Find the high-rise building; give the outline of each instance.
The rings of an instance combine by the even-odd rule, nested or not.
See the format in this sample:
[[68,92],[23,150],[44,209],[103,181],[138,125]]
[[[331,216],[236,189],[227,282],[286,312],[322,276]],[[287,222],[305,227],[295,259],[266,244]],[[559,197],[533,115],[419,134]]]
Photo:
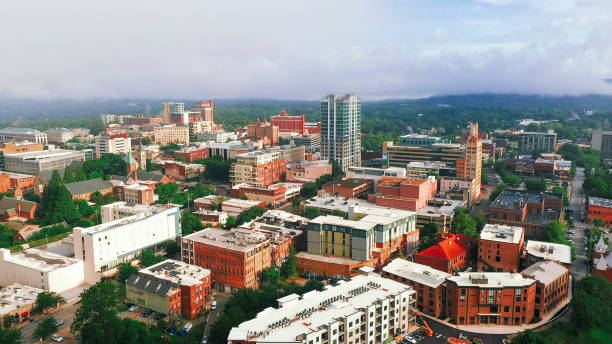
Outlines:
[[321,152],[324,158],[337,161],[343,171],[347,171],[349,166],[361,166],[361,99],[353,94],[348,94],[343,97],[333,94],[327,96],[321,100]]
[[599,130],[593,132],[592,137],[591,145],[592,149],[596,150],[601,152],[602,159],[612,159],[612,131],[603,131]]
[[99,157],[105,154],[119,154],[124,153],[126,154],[131,151],[131,143],[130,139],[125,131],[110,131],[100,135],[99,137],[96,137],[96,156]]
[[557,134],[552,130],[548,130],[548,132],[523,132],[518,135],[518,149],[520,153],[531,153],[537,151],[547,153],[555,152],[557,144]]
[[193,112],[197,112],[201,113],[201,118],[205,121],[214,122],[214,102],[211,100],[207,101],[203,101],[197,102],[192,106],[191,111]]
[[301,135],[306,134],[305,123],[305,115],[293,116],[288,114],[283,110],[279,115],[275,116],[271,116],[270,120],[273,125],[278,127],[280,133],[288,133],[295,132]]
[[457,176],[469,180],[473,180],[472,185],[471,183],[472,190],[470,190],[470,199],[474,199],[478,197],[480,193],[481,184],[482,162],[482,141],[478,135],[478,123],[470,123],[470,134],[465,145],[465,157],[457,160]]
[[184,113],[184,103],[170,102],[167,102],[163,103],[163,117],[164,123],[170,123],[170,114],[175,113]]

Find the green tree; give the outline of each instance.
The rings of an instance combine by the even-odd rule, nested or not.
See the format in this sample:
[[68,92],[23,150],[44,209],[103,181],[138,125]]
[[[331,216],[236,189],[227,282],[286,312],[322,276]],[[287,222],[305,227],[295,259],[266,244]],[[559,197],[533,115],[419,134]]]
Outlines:
[[306,208],[305,211],[305,216],[310,219],[313,219],[319,216],[320,216],[320,210],[317,208]]
[[479,211],[476,217],[474,218],[476,222],[478,232],[480,232],[485,225],[486,225],[488,221],[486,215],[483,211]]
[[81,338],[81,343],[88,344],[117,344],[122,343],[121,328],[121,320],[116,316],[125,298],[125,286],[106,280],[97,283],[86,290],[81,295],[81,303],[75,314],[74,321],[71,327],[71,332],[80,334]]
[[55,170],[52,175],[51,179],[44,190],[39,210],[39,216],[45,224],[53,224],[65,221],[69,223],[73,223],[81,217],[73,202],[70,193],[66,188],[57,170]]
[[266,269],[262,271],[262,282],[266,284],[271,284],[276,285],[279,283],[280,279],[280,275],[278,271],[278,267],[274,266],[271,267]]
[[179,253],[180,253],[180,247],[177,242],[173,241],[169,241],[166,245],[166,255],[169,257],[171,257]]
[[506,184],[502,183],[500,183],[490,195],[489,197],[489,201],[493,201],[507,188]]
[[525,187],[528,191],[540,193],[546,191],[547,187],[546,180],[543,178],[539,179],[529,179],[525,181]]
[[315,183],[309,182],[310,183],[305,183],[302,187],[300,191],[300,194],[304,199],[308,199],[313,197],[317,195],[318,189]]
[[129,263],[124,263],[119,266],[119,271],[117,277],[118,282],[122,284],[126,283],[125,282],[130,276],[138,273],[138,268],[134,266]]
[[612,331],[612,285],[603,277],[599,275],[589,275],[581,280],[578,284],[571,303],[572,313],[572,323],[576,325],[578,329],[585,330],[593,328],[599,328],[608,331]]
[[78,166],[77,169],[75,179],[75,181],[82,181],[87,180],[87,176],[85,172],[84,171],[82,166]]
[[429,222],[422,226],[424,227],[420,231],[420,241],[419,250],[423,250],[428,248],[432,246],[436,243],[436,238],[438,231],[438,226],[433,222]]
[[286,262],[281,266],[281,277],[286,278],[297,275],[297,258],[295,252],[294,246],[290,246],[290,252],[289,257],[288,257]]
[[543,337],[538,333],[532,330],[528,329],[518,333],[516,337],[512,340],[512,344],[552,344],[552,342],[548,340]]
[[165,260],[165,257],[157,255],[151,250],[150,249],[146,249],[142,251],[141,258],[141,264],[139,264],[143,267],[146,267],[151,266]]
[[19,329],[15,328],[0,328],[0,343],[5,344],[21,344],[23,343],[21,331]]
[[568,240],[565,239],[565,231],[564,227],[560,222],[556,221],[551,221],[547,226],[544,235],[545,241],[553,243],[564,243]]
[[469,236],[473,238],[478,238],[477,223],[472,217],[466,210],[465,208],[457,207],[455,211],[455,216],[451,225],[451,233],[461,233]]
[[174,196],[178,192],[179,188],[178,184],[174,183],[169,183],[163,184],[161,183],[157,185],[155,189],[155,193],[159,195],[158,203],[162,204],[166,204],[173,200]]
[[95,209],[88,204],[90,203],[86,201],[81,199],[79,199],[74,201],[74,203],[81,217],[88,217],[94,215],[96,211],[96,209]]
[[64,183],[71,183],[76,181],[75,178],[74,174],[70,166],[66,166],[64,173],[64,177],[63,179]]
[[38,323],[34,332],[33,335],[36,338],[40,338],[45,339],[49,336],[54,333],[58,330],[58,326],[56,324],[56,319],[53,317],[47,317]]
[[36,303],[34,309],[35,311],[40,313],[44,312],[48,309],[56,308],[58,304],[64,302],[64,298],[61,296],[53,292],[44,291],[38,294],[36,299]]
[[181,227],[182,235],[184,236],[203,229],[202,221],[194,215],[189,211],[183,211],[181,214]]
[[337,180],[342,178],[343,174],[342,170],[340,166],[336,160],[332,159],[330,162],[332,166],[332,174],[333,178]]
[[180,150],[181,148],[181,146],[176,143],[169,143],[169,144],[161,146],[160,149],[160,150],[165,151],[173,151]]

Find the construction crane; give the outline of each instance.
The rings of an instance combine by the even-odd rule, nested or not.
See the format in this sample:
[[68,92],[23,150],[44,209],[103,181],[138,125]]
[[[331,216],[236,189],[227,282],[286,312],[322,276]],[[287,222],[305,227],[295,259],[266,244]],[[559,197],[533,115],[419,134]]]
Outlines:
[[420,312],[416,311],[413,312],[418,316],[419,316],[423,323],[426,329],[426,332],[428,337],[432,337],[434,333],[432,329],[429,326],[423,317]]

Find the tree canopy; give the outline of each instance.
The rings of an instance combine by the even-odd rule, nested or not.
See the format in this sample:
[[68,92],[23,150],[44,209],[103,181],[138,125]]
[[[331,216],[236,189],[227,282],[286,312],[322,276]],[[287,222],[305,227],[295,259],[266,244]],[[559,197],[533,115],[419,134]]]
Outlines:
[[21,344],[23,343],[21,331],[19,329],[12,327],[6,328],[0,327],[0,343],[7,344]]
[[56,324],[56,319],[53,317],[48,317],[40,321],[39,321],[33,334],[34,338],[40,338],[45,339],[49,336],[57,331],[58,327]]
[[574,293],[571,305],[572,309],[572,321],[579,329],[586,330],[597,328],[612,332],[612,285],[604,277],[597,275],[590,275],[580,280]]
[[41,201],[39,211],[39,216],[44,224],[53,224],[65,221],[69,223],[73,223],[79,219],[80,215],[73,202],[71,195],[65,186],[57,170],[52,173],[52,177],[45,188]]
[[47,310],[47,309],[51,309],[57,307],[60,303],[64,302],[64,298],[61,296],[53,292],[44,291],[38,294],[36,299],[36,303],[34,309],[37,312],[43,312]]
[[478,225],[475,219],[469,214],[465,208],[457,207],[455,210],[455,216],[451,225],[451,233],[460,233],[464,234],[473,238],[478,238],[478,231],[477,227]]
[[181,214],[181,225],[182,235],[184,236],[200,230],[204,228],[200,219],[194,215],[189,211],[183,211]]

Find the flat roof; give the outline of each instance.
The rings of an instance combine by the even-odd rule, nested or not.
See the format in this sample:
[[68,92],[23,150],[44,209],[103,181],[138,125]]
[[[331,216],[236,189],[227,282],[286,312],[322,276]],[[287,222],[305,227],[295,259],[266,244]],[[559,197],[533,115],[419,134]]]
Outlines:
[[426,265],[416,263],[400,258],[396,258],[387,265],[383,267],[383,271],[427,286],[434,288],[436,288],[445,282],[446,278],[451,277],[452,275],[442,271],[438,270]]
[[11,154],[5,155],[8,157],[19,157],[25,159],[32,159],[36,160],[53,158],[55,157],[59,157],[73,155],[80,155],[84,154],[80,151],[72,150],[55,149],[51,150],[47,150],[27,152]]
[[323,186],[335,187],[352,188],[366,184],[372,183],[373,182],[369,179],[357,178],[349,178],[341,180],[333,181],[332,181],[325,184]]
[[549,192],[539,193],[534,193],[523,190],[511,190],[505,189],[489,206],[494,208],[515,209],[522,209],[526,203],[542,203],[544,198],[550,198],[559,199],[563,196]]
[[542,258],[546,260],[551,260],[558,261],[564,264],[571,264],[571,247],[567,245],[561,244],[538,241],[532,240],[527,241],[526,249],[527,253],[532,255],[536,257]]
[[165,280],[182,285],[190,286],[200,284],[202,279],[203,279],[211,274],[211,270],[194,265],[182,262],[177,260],[168,259],[159,263],[143,269],[139,270],[139,274],[144,274],[154,276],[160,279]]
[[38,294],[44,292],[44,290],[15,283],[0,289],[0,315],[8,314],[17,310],[22,307],[35,303]]
[[228,337],[228,341],[238,341],[284,343],[296,343],[301,335],[319,331],[321,327],[337,321],[339,319],[362,311],[366,307],[380,300],[405,292],[415,295],[415,291],[410,287],[398,282],[371,273],[367,275],[359,275],[346,282],[333,286],[328,287],[322,291],[311,291],[301,296],[291,295],[279,299],[280,308],[268,308],[258,313],[255,318],[242,323],[237,327],[232,328]]
[[532,279],[523,277],[520,273],[498,272],[459,272],[458,275],[452,276],[446,280],[456,283],[458,286],[463,287],[496,288],[519,287],[524,287],[532,285],[536,281]]
[[[386,218],[385,223],[389,223],[409,216],[416,215],[416,212],[411,211],[379,206],[364,200],[352,199],[340,197],[323,197],[317,196],[308,200],[304,201],[306,207],[311,207],[323,209],[330,211],[337,210],[347,213],[349,213],[349,208],[352,208],[356,214],[365,214],[366,216],[373,215],[377,215],[381,217]],[[366,220],[364,216],[360,221]]]
[[216,228],[207,228],[184,237],[183,240],[190,240],[204,244],[224,248],[230,250],[244,252],[249,251],[267,240],[265,234],[250,230],[251,229],[240,228],[229,231]]
[[612,200],[610,199],[601,198],[597,197],[589,197],[589,205],[597,206],[602,207],[608,208],[612,208]]
[[261,201],[247,200],[238,199],[234,198],[231,198],[224,201],[223,201],[222,205],[225,206],[236,207],[245,208],[249,208],[257,206],[262,203]]
[[522,227],[502,225],[498,224],[486,224],[483,228],[480,234],[480,240],[486,240],[500,242],[510,243],[515,244],[519,244],[523,234],[524,229]]
[[434,198],[429,200],[426,206],[417,211],[417,215],[420,216],[438,217],[443,216],[450,216],[454,215],[456,207],[461,207],[465,201]]
[[528,276],[546,285],[554,281],[564,274],[568,272],[566,268],[558,263],[553,261],[541,261],[532,265],[521,272],[524,276]]
[[348,227],[350,228],[363,230],[367,231],[375,227],[376,223],[375,222],[347,220],[339,216],[327,215],[322,215],[324,216],[319,216],[311,220],[310,223],[321,224],[328,224],[338,226]]
[[296,257],[306,259],[313,260],[321,262],[342,265],[354,265],[361,264],[364,263],[350,258],[339,257],[335,256],[327,256],[310,253],[306,252],[307,251],[303,251],[296,254]]
[[173,208],[178,208],[178,206],[172,205],[168,205],[168,207],[145,205],[123,202],[117,202],[103,206],[109,209],[122,211],[133,215],[121,218],[94,226],[81,229],[81,233],[92,235],[96,233],[120,227],[124,225],[139,221],[151,216]]
[[44,272],[48,272],[75,264],[79,262],[78,260],[35,248],[31,248],[20,252],[12,253],[6,249],[0,249],[0,252],[4,251],[8,251],[9,255],[6,261],[18,265]]

